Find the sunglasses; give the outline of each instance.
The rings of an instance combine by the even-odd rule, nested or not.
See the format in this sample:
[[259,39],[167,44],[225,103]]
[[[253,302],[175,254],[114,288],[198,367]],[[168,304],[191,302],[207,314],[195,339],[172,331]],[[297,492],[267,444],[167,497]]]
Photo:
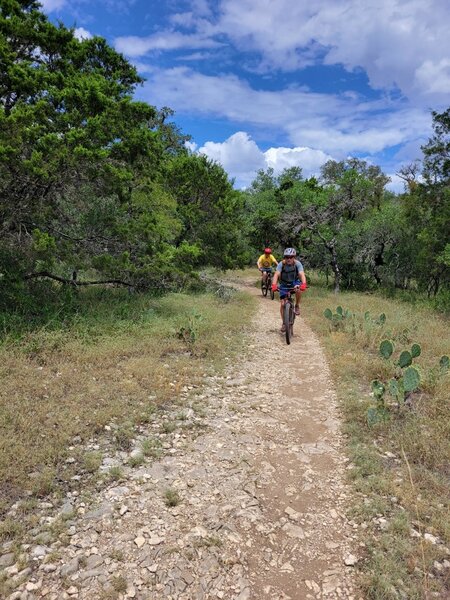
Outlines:
[[296,258],[292,256],[288,256],[283,258],[286,260],[293,260]]

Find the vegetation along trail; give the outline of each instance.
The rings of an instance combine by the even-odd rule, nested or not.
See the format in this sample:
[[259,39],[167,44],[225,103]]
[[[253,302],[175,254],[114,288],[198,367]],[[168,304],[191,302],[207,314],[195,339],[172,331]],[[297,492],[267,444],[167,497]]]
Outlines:
[[[356,559],[354,529],[344,516],[347,492],[342,479],[347,463],[343,455],[335,398],[325,360],[318,341],[301,317],[297,320],[294,340],[288,348],[279,330],[279,302],[260,297],[248,339],[248,351],[223,376],[209,375],[203,387],[186,386],[185,394],[185,433],[169,435],[165,457],[150,459],[100,491],[91,507],[73,496],[69,509],[78,513],[69,529],[70,542],[53,557],[49,555],[32,578],[10,597],[19,598],[25,589],[29,598],[69,598],[210,599],[271,599],[358,598],[352,587],[352,573]],[[155,434],[162,424],[154,421],[141,434]],[[180,406],[167,406],[168,423]],[[261,294],[256,288],[248,283],[248,293]],[[47,553],[45,543],[34,552]],[[200,402],[205,412],[194,409]]]

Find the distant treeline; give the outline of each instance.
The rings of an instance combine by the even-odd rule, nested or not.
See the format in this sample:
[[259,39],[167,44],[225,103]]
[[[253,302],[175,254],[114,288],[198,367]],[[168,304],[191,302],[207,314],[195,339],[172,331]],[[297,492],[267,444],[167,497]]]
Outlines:
[[378,168],[356,159],[324,164],[320,179],[303,180],[300,168],[287,169],[277,178],[271,170],[260,171],[247,192],[235,190],[225,171],[217,163],[189,151],[184,143],[190,138],[175,126],[170,108],[159,109],[133,99],[135,88],[143,82],[133,66],[99,37],[78,41],[72,29],[51,24],[36,1],[7,0],[0,8],[0,256],[0,311],[31,312],[56,295],[85,285],[112,283],[138,289],[179,289],[192,280],[200,267],[232,268],[249,264],[268,242],[279,249],[286,244],[298,246],[307,266],[333,273],[336,287],[417,286],[432,295],[441,291],[448,281],[450,254],[448,239],[450,158],[450,109],[441,114],[433,113],[435,135],[424,148],[424,165],[411,164],[401,172],[408,191],[399,197],[384,190],[388,180]]

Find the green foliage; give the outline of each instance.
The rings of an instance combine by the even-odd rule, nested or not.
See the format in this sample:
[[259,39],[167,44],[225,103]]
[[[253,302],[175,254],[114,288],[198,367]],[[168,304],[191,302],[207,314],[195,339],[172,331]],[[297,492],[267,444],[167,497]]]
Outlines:
[[194,313],[190,316],[186,325],[181,326],[177,334],[178,337],[184,341],[191,351],[196,342],[198,338],[199,332],[199,325],[203,319],[203,316],[199,313]]
[[442,372],[445,373],[449,370],[450,366],[450,360],[448,356],[447,355],[443,355],[445,356],[442,356],[439,362],[439,365]]

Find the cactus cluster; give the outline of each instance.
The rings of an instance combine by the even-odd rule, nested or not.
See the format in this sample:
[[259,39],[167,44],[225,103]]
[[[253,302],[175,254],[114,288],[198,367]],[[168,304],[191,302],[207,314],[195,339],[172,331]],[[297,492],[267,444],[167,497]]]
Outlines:
[[380,326],[384,325],[386,321],[386,317],[385,313],[381,313],[378,317],[372,318],[369,311],[366,311],[364,315],[364,320],[368,323],[372,323]]
[[336,329],[337,329],[344,325],[344,321],[354,316],[354,315],[350,310],[346,309],[344,310],[342,306],[337,306],[335,314],[330,308],[325,309],[324,313],[324,317],[330,321],[330,325]]
[[[388,417],[388,411],[385,401],[385,396],[386,392],[395,399],[398,405],[405,402],[408,398],[410,394],[418,389],[420,384],[420,372],[412,363],[413,359],[421,355],[421,348],[419,344],[413,344],[409,350],[403,350],[400,354],[397,360],[393,362],[396,369],[395,375],[386,383],[376,380],[372,381],[372,391],[377,403],[376,407],[369,408],[367,415],[368,423],[372,425]],[[380,356],[387,360],[391,358],[394,352],[394,345],[392,341],[385,339],[380,343],[379,350]]]

